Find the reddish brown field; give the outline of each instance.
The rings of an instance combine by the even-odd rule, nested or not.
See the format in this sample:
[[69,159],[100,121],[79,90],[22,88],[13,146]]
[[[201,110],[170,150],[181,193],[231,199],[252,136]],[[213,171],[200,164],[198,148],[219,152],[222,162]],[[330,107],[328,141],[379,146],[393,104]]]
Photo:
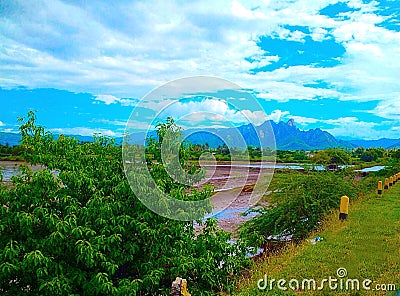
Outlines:
[[206,170],[206,181],[217,187],[216,192],[212,198],[212,204],[214,208],[213,214],[218,218],[218,224],[222,229],[235,232],[238,226],[250,217],[241,215],[248,210],[252,206],[256,205],[264,194],[268,194],[267,190],[272,176],[273,170],[269,168],[251,167],[246,165],[236,164],[232,165],[228,164],[219,164],[215,166],[203,166]]

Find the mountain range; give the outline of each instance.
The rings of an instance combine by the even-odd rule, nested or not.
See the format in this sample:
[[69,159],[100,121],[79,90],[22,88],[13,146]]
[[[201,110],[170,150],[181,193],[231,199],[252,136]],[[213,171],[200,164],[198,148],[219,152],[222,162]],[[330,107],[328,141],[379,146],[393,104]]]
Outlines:
[[[305,131],[296,127],[294,120],[290,119],[289,121],[276,123],[273,121],[267,121],[258,126],[250,124],[229,128],[207,128],[200,131],[196,131],[188,129],[183,131],[183,135],[186,139],[194,144],[203,144],[207,143],[210,147],[215,148],[225,143],[233,145],[239,148],[243,148],[247,145],[256,146],[260,146],[260,138],[264,147],[273,147],[272,143],[268,142],[271,138],[267,136],[272,130],[275,136],[276,148],[282,150],[320,150],[328,148],[355,148],[359,147],[370,148],[376,148],[381,147],[386,149],[395,148],[400,148],[400,139],[390,139],[384,138],[377,140],[345,140],[337,139],[331,134],[318,128]],[[0,132],[0,144],[13,146],[18,145],[21,138],[20,134]],[[139,132],[130,135],[129,143],[144,144],[145,132]],[[74,135],[78,140],[86,142],[91,141],[93,137]],[[123,138],[117,137],[115,143],[122,143]],[[149,133],[155,137],[155,130]]]
[[[353,145],[345,141],[339,140],[329,133],[318,128],[306,131],[302,131],[297,127],[292,119],[287,122],[282,122],[276,123],[273,121],[267,121],[258,126],[250,124],[232,128],[218,129],[207,129],[203,132],[198,132],[186,137],[189,141],[195,144],[203,144],[207,142],[210,147],[216,147],[223,144],[222,139],[231,139],[233,143],[241,143],[253,146],[260,146],[260,140],[263,141],[263,147],[271,147],[273,143],[268,143],[268,135],[272,130],[275,136],[276,148],[282,150],[319,150],[333,147],[344,148],[353,148]],[[234,145],[242,148],[246,145]],[[246,141],[240,141],[239,137],[241,137]],[[184,135],[189,132],[184,130]],[[209,136],[214,134],[219,136]]]
[[382,139],[374,140],[349,140],[348,142],[352,144],[353,146],[360,147],[369,148],[382,147],[387,149],[394,148],[400,148],[400,139],[396,139],[380,138]]

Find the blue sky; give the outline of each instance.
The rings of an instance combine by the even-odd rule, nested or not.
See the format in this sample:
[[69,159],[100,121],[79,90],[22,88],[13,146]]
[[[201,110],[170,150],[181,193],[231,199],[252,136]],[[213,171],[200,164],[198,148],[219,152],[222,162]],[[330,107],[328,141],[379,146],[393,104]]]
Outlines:
[[[18,132],[17,116],[25,116],[29,109],[37,110],[38,122],[57,133],[91,135],[96,132],[112,136],[122,136],[131,113],[136,115],[136,121],[131,122],[137,130],[145,128],[143,121],[155,116],[160,109],[178,98],[165,97],[140,105],[141,99],[154,89],[170,81],[189,76],[208,75],[229,80],[254,95],[262,110],[250,107],[244,93],[212,86],[203,100],[181,101],[171,107],[168,115],[187,116],[181,123],[187,128],[194,125],[216,127],[226,126],[226,122],[242,124],[241,113],[255,123],[270,119],[277,121],[293,118],[300,129],[321,128],[340,138],[378,139],[383,137],[400,138],[400,3],[391,0],[368,1],[305,0],[269,1],[162,1],[72,1],[41,0],[37,1],[0,1],[0,131]],[[199,116],[199,111],[213,111],[215,116]]]

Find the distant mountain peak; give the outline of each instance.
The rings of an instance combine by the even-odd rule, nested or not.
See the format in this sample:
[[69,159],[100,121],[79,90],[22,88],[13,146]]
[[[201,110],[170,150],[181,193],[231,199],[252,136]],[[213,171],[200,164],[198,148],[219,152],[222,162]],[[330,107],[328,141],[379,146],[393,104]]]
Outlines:
[[287,122],[287,124],[288,126],[295,127],[295,123],[294,119],[289,119]]

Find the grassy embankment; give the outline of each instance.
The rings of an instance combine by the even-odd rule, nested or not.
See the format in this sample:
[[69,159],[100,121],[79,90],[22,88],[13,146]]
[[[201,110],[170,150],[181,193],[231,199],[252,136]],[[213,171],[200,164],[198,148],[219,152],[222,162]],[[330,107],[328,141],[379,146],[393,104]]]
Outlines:
[[[392,188],[384,192],[383,197],[379,198],[375,191],[367,194],[356,201],[351,202],[349,216],[344,222],[338,221],[338,211],[327,216],[321,232],[312,234],[311,239],[319,234],[324,240],[313,245],[307,239],[297,246],[291,245],[277,255],[271,255],[261,261],[256,262],[250,272],[251,276],[241,279],[237,295],[287,295],[305,294],[310,295],[387,295],[397,295],[397,292],[372,291],[376,284],[396,284],[396,290],[400,290],[400,181]],[[360,291],[342,290],[331,291],[327,282],[323,291],[312,291],[308,290],[298,291],[280,291],[274,283],[275,290],[259,290],[256,282],[267,274],[269,279],[297,279],[300,283],[300,289],[302,279],[315,279],[318,287],[323,278],[334,278],[341,279],[337,275],[338,268],[346,268],[348,276],[344,278],[344,284],[347,279],[358,279],[361,287],[364,279],[372,279],[371,291],[367,291],[360,287]]]

